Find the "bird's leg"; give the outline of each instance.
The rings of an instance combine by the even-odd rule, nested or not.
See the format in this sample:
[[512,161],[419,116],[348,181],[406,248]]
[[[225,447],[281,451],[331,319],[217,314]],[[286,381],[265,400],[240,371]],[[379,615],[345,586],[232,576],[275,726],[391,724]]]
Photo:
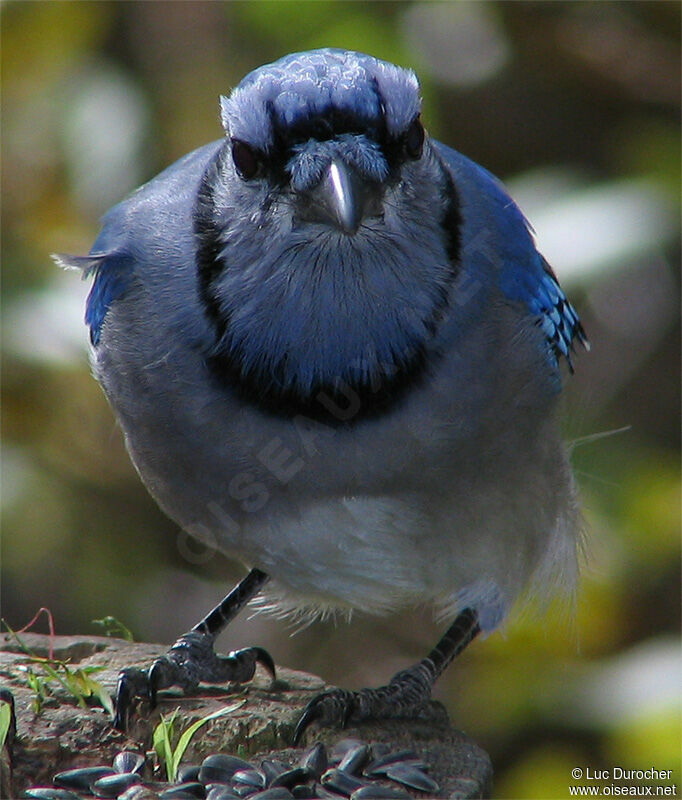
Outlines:
[[294,744],[298,743],[308,726],[314,721],[323,726],[338,725],[343,727],[349,722],[358,722],[363,720],[389,718],[413,718],[419,715],[430,698],[434,683],[450,663],[475,637],[480,631],[477,614],[473,609],[465,609],[460,613],[441,639],[425,659],[395,674],[389,683],[378,688],[355,691],[337,689],[322,693],[308,703],[297,725],[294,736]]
[[179,685],[186,692],[193,692],[201,681],[213,683],[250,681],[255,672],[256,664],[261,663],[275,678],[275,665],[269,654],[263,648],[251,647],[231,652],[226,656],[217,655],[213,647],[215,638],[269,579],[268,574],[253,568],[242,581],[201,621],[178,639],[166,654],[156,659],[148,669],[130,668],[124,669],[119,673],[115,703],[116,711],[114,726],[124,731],[133,700],[138,697],[147,699],[153,708],[156,703],[157,690]]

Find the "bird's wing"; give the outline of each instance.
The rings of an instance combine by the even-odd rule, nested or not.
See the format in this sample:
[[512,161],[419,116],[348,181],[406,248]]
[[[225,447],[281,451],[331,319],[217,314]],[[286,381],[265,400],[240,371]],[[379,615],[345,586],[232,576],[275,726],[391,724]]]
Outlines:
[[[571,355],[576,341],[589,349],[589,344],[576,311],[565,295],[552,269],[543,256],[537,251],[528,221],[499,180],[484,168],[452,149],[435,141],[436,151],[452,177],[461,207],[462,224],[468,227],[467,235],[478,240],[479,253],[487,257],[488,270],[492,266],[496,271],[499,288],[508,300],[522,304],[533,317],[543,332],[553,361],[563,354],[572,372],[573,370]],[[489,253],[488,236],[495,242],[494,257]]]
[[99,341],[102,326],[107,312],[112,302],[124,292],[132,275],[134,264],[132,258],[123,251],[99,252],[93,249],[88,256],[78,256],[67,254],[53,254],[52,257],[61,268],[82,270],[83,279],[94,276],[94,281],[86,302],[85,323],[89,326],[91,343],[96,346]]
[[571,354],[577,341],[589,350],[589,343],[577,313],[563,291],[551,267],[542,255],[536,252],[536,261],[532,269],[515,271],[514,277],[505,282],[505,293],[510,299],[522,302],[536,318],[555,357],[564,356],[571,372],[573,372]]

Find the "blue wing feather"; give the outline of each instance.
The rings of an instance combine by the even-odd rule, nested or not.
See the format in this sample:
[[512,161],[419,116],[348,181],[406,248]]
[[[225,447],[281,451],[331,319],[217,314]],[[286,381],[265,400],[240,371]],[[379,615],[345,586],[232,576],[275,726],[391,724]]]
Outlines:
[[124,293],[132,274],[130,259],[124,254],[114,252],[112,253],[91,253],[90,257],[94,263],[84,276],[94,273],[95,278],[86,303],[85,321],[89,328],[91,342],[95,347],[99,342],[102,327],[107,312],[112,302]]
[[548,262],[538,253],[538,259],[542,269],[534,293],[525,298],[526,304],[537,317],[537,323],[545,334],[552,351],[557,359],[561,354],[565,357],[570,371],[574,372],[571,356],[576,340],[589,349],[589,343],[576,311],[567,298]]
[[541,254],[534,250],[533,257],[524,269],[519,264],[510,265],[503,276],[502,287],[505,294],[509,299],[524,303],[536,319],[536,323],[544,333],[553,358],[557,360],[561,355],[565,358],[570,371],[573,372],[572,354],[576,340],[589,350],[589,343],[577,313],[563,291],[551,267]]
[[53,254],[53,258],[58,265],[64,268],[81,270],[83,279],[94,276],[94,280],[86,302],[85,322],[89,328],[91,343],[96,346],[99,342],[102,326],[111,303],[125,291],[132,274],[132,264],[130,259],[125,253],[117,251],[101,252],[93,249],[88,256],[80,256],[65,254]]

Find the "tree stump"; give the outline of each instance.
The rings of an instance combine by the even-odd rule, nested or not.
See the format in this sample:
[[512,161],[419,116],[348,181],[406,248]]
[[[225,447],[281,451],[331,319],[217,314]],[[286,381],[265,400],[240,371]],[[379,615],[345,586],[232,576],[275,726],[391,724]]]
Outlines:
[[[26,666],[31,661],[11,635],[0,635],[0,683],[14,696],[17,728],[13,743],[10,736],[0,762],[3,768],[2,797],[18,797],[30,785],[51,786],[54,773],[71,768],[111,764],[116,753],[126,749],[147,755],[145,779],[158,781],[163,777],[152,748],[152,733],[161,716],[178,709],[175,728],[180,731],[228,704],[244,701],[235,711],[204,724],[192,739],[182,761],[200,763],[207,755],[220,752],[235,754],[252,761],[266,756],[294,764],[305,748],[319,740],[331,747],[337,740],[352,737],[368,742],[386,742],[392,749],[414,749],[428,766],[428,773],[440,786],[438,798],[489,798],[493,772],[488,755],[464,734],[451,727],[442,704],[431,702],[428,718],[418,721],[390,721],[365,723],[342,730],[310,728],[302,749],[291,748],[293,731],[304,706],[318,692],[331,688],[316,676],[278,666],[275,684],[260,667],[253,681],[246,686],[202,687],[200,696],[186,697],[168,692],[160,693],[158,707],[152,711],[142,704],[125,735],[113,728],[108,712],[95,705],[83,708],[55,681],[49,685],[53,691],[38,714],[31,708],[35,693],[27,684]],[[113,695],[120,668],[147,665],[168,648],[97,636],[59,636],[52,638],[53,658],[68,662],[70,668],[96,666],[104,668],[92,676]],[[36,634],[22,634],[21,640],[35,656],[48,657],[51,637]],[[432,796],[410,790],[416,797]]]

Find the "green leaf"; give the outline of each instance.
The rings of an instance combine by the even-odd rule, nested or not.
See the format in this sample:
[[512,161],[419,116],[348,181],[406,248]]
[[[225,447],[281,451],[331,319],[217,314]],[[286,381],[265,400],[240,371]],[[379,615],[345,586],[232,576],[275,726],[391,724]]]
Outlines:
[[61,682],[78,703],[79,707],[86,707],[85,698],[89,695],[85,687],[81,675],[78,674],[78,671],[73,672],[65,667],[63,681],[57,674],[57,679]]
[[107,711],[109,717],[113,720],[115,716],[115,712],[112,699],[109,693],[102,684],[97,681],[92,681],[93,693],[98,699],[103,708]]
[[175,720],[180,708],[176,708],[171,715],[162,715],[160,721],[155,728],[153,734],[153,746],[159,759],[165,766],[168,781],[172,783],[175,779],[173,767],[173,752],[171,741]]
[[83,688],[83,694],[88,697],[96,697],[112,718],[114,717],[114,713],[113,704],[110,696],[102,684],[90,677],[91,672],[100,671],[104,667],[90,667],[88,668],[79,668],[76,673]]
[[0,700],[0,750],[4,747],[9,731],[12,717],[10,704],[6,701]]
[[135,641],[132,632],[114,616],[108,615],[100,619],[96,619],[92,620],[92,623],[105,629],[104,632],[106,636],[122,638],[130,642]]
[[208,722],[233,712],[245,704],[246,699],[228,706],[222,708],[191,724],[181,735],[173,755],[173,781],[176,777],[178,767],[187,748],[191,740],[200,727]]
[[81,667],[79,668],[84,674],[89,675],[99,672],[107,668],[103,665],[90,665],[92,666]]
[[164,764],[168,781],[173,782],[176,778],[179,765],[191,740],[200,727],[208,722],[233,712],[245,704],[246,699],[222,708],[191,724],[181,735],[175,748],[172,745],[175,721],[179,712],[179,707],[170,715],[162,715],[160,721],[153,731],[153,746],[160,761]]
[[[57,681],[65,690],[69,694],[75,698],[81,707],[87,707],[77,678],[64,662],[51,662],[56,665],[56,669],[44,659],[33,659],[39,664],[49,677]],[[60,669],[64,672],[64,677],[58,673]]]
[[35,673],[30,667],[26,667],[26,678],[28,686],[34,693],[31,703],[31,707],[36,714],[40,713],[44,699],[49,692],[49,688],[43,678]]

